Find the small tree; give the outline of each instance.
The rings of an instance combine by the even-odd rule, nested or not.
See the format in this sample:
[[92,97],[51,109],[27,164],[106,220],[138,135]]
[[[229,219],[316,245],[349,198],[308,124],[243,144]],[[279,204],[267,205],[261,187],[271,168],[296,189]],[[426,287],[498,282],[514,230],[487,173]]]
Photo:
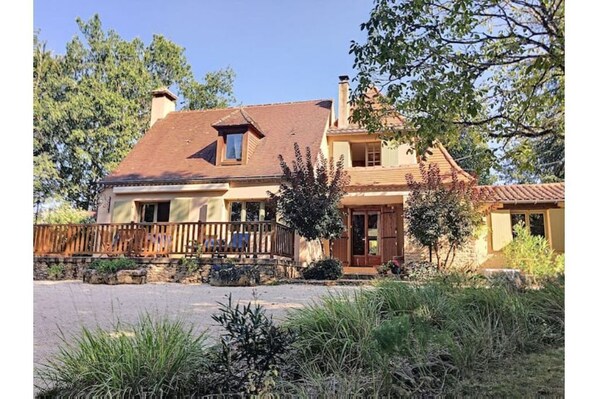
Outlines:
[[333,239],[339,237],[344,228],[339,205],[341,199],[345,193],[345,188],[349,181],[347,173],[343,167],[344,160],[342,156],[335,164],[333,159],[327,160],[321,152],[316,159],[312,159],[311,150],[307,146],[304,158],[297,143],[294,144],[295,158],[290,168],[283,157],[279,155],[280,164],[283,174],[283,179],[277,194],[270,193],[270,198],[274,200],[284,220],[302,236],[309,240],[314,240],[318,239],[323,248],[322,239]]
[[[428,247],[430,263],[432,260],[432,252],[434,252],[438,269],[452,265],[457,250],[463,247],[473,235],[475,229],[481,222],[481,215],[479,211],[482,195],[480,191],[474,189],[475,182],[464,182],[458,180],[456,170],[452,170],[450,184],[444,184],[437,164],[430,164],[426,170],[424,164],[420,163],[421,182],[416,181],[412,174],[407,174],[407,181],[411,191],[406,202],[405,218],[407,222],[407,235],[414,239],[418,244]],[[441,262],[441,251],[447,249],[444,258]]]

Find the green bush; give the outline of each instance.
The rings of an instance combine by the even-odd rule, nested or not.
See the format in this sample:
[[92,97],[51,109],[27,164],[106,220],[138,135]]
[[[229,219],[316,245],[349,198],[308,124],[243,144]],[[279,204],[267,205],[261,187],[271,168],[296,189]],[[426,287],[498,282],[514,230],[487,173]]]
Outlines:
[[137,268],[137,264],[134,260],[126,258],[117,258],[113,259],[96,259],[90,264],[89,268],[97,270],[97,272],[102,274],[115,273],[120,270],[132,270]]
[[254,307],[251,302],[241,308],[238,303],[233,308],[231,295],[229,295],[227,304],[220,303],[220,313],[211,317],[224,328],[224,332],[221,336],[220,343],[215,349],[210,369],[213,373],[203,385],[212,388],[205,393],[242,393],[251,395],[262,394],[270,391],[281,369],[295,336],[291,331],[274,325],[271,317],[267,317],[262,306],[257,303]]
[[128,330],[119,325],[115,326],[115,331],[103,330],[91,331],[84,328],[81,336],[68,340],[63,337],[64,343],[55,359],[44,365],[38,374],[41,381],[39,397],[171,397],[188,396],[197,389],[198,376],[206,367],[204,335],[197,336],[181,322],[164,320],[154,321],[147,315],[141,317],[139,323]]
[[564,255],[556,255],[545,238],[540,236],[531,235],[523,225],[519,224],[514,226],[516,236],[510,244],[503,250],[508,266],[519,269],[528,276],[535,280],[548,278],[564,273]]
[[68,203],[61,203],[59,206],[41,213],[39,223],[52,224],[88,223],[94,223],[95,221],[92,212],[77,208],[74,207]]
[[333,258],[327,258],[315,262],[310,265],[303,273],[303,277],[306,279],[315,280],[337,280],[342,276],[343,272],[342,264],[340,260]]
[[48,277],[52,279],[58,279],[62,278],[64,274],[65,268],[64,264],[61,263],[50,266],[48,269]]
[[424,261],[420,261],[416,262],[410,262],[406,264],[403,268],[402,273],[402,277],[409,280],[418,281],[426,281],[437,277],[442,274],[435,264],[430,262]]

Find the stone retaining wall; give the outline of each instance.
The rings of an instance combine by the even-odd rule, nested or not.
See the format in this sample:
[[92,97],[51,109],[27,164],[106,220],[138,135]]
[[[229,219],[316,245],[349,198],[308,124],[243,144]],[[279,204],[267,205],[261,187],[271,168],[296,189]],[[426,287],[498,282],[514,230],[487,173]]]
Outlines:
[[[193,273],[189,273],[185,266],[179,264],[180,259],[168,258],[133,258],[140,267],[147,269],[147,283],[153,283],[164,282],[205,283],[209,281],[211,266],[230,262],[240,265],[255,266],[259,268],[262,283],[269,282],[278,279],[292,279],[300,277],[300,271],[301,267],[296,265],[294,261],[285,259],[233,258],[203,258],[199,260],[199,269]],[[34,258],[33,276],[34,280],[46,280],[53,279],[60,280],[77,279],[82,280],[84,272],[92,261],[99,258],[83,257],[54,257],[44,256]],[[55,265],[61,265],[64,274],[59,278],[50,278],[49,273],[50,268]]]

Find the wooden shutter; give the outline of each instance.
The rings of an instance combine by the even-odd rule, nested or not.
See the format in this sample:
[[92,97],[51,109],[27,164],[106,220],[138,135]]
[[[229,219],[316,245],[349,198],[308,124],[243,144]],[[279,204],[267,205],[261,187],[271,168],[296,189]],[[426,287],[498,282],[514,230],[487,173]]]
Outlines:
[[564,239],[565,228],[564,219],[564,209],[548,209],[548,219],[550,226],[550,236],[551,246],[553,250],[560,252],[564,252],[565,248]]
[[124,201],[113,201],[112,219],[112,223],[128,223],[134,221],[133,218],[134,217],[133,212],[134,205],[133,201]]
[[332,256],[338,259],[342,262],[343,266],[349,266],[348,247],[348,216],[346,211],[342,213],[343,217],[343,225],[346,227],[342,234],[338,239],[332,240]]
[[500,251],[513,240],[512,234],[511,219],[511,215],[509,210],[499,210],[491,212],[492,247],[493,251]]
[[392,260],[393,256],[398,256],[398,252],[397,247],[398,247],[397,232],[397,223],[396,206],[383,206],[381,214],[381,230],[382,252],[382,262],[386,262]]
[[176,198],[171,201],[170,206],[170,213],[169,222],[182,222],[197,221],[190,219],[191,204],[192,200],[191,198]]

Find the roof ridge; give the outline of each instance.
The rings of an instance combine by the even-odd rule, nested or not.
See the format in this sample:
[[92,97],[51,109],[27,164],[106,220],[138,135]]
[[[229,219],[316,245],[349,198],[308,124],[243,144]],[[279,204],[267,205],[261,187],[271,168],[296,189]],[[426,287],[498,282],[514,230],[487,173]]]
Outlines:
[[253,107],[251,108],[260,107],[282,105],[291,105],[305,103],[321,101],[328,101],[332,102],[332,99],[313,99],[311,100],[304,100],[285,102],[273,103],[255,104],[245,105],[241,105],[230,107],[225,107],[215,108],[196,110],[183,110],[173,111],[170,113],[187,113],[216,111],[229,110],[239,110],[243,108]]

